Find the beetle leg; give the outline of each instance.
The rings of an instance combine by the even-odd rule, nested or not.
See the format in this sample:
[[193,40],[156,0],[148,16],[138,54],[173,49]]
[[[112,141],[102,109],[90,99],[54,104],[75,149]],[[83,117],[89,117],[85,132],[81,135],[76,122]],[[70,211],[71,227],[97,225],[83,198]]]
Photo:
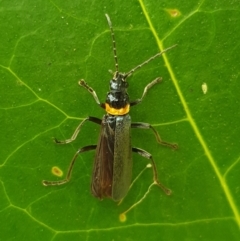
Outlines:
[[132,146],[132,151],[150,160],[151,160],[153,169],[153,178],[155,183],[168,195],[172,194],[171,193],[171,190],[167,188],[161,183],[160,182],[158,179],[158,174],[155,162],[154,161],[151,154],[144,150],[139,148],[133,147]]
[[95,123],[101,125],[102,120],[98,118],[89,116],[90,117],[85,118],[78,126],[74,132],[71,138],[69,139],[63,140],[59,140],[55,138],[54,137],[54,141],[58,144],[66,144],[71,142],[75,140],[78,135],[80,130],[82,126],[86,121],[90,121]]
[[136,100],[130,102],[130,106],[133,106],[138,104],[142,102],[143,99],[147,93],[150,88],[151,88],[156,84],[161,82],[163,80],[161,79],[163,78],[159,77],[155,79],[151,82],[145,87],[141,98],[140,99],[136,99]]
[[87,146],[86,146],[78,150],[71,161],[70,165],[69,166],[67,174],[65,179],[57,181],[49,181],[43,180],[42,182],[44,186],[48,186],[61,185],[66,183],[70,181],[71,175],[75,161],[79,154],[84,152],[96,149],[97,145],[89,145]]
[[162,145],[170,147],[173,149],[177,149],[178,147],[178,145],[174,143],[170,143],[163,141],[157,131],[153,126],[148,123],[138,122],[134,122],[136,123],[131,123],[131,128],[147,129],[151,129],[154,132],[157,142]]
[[78,84],[86,89],[94,98],[97,104],[100,105],[100,102],[98,97],[96,93],[93,88],[90,87],[85,81],[86,80],[81,79],[78,83]]

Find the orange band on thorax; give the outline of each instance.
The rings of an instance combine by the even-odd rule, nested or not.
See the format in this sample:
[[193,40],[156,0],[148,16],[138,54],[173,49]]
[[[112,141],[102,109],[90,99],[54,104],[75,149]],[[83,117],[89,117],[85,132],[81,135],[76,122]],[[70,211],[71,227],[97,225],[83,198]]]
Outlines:
[[109,106],[109,104],[105,103],[105,108],[106,112],[112,115],[123,115],[127,114],[130,110],[130,106],[128,103],[125,107],[118,109],[114,108]]

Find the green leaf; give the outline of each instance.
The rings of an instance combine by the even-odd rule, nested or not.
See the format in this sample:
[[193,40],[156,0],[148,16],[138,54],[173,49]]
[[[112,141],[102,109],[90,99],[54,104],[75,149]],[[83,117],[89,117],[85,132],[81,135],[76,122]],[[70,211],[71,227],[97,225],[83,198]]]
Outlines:
[[[62,1],[10,1],[2,0],[0,4],[0,74],[1,147],[0,172],[0,240],[147,240],[239,240],[240,212],[239,180],[240,162],[239,142],[240,130],[237,123],[240,117],[239,98],[239,62],[240,4],[239,0],[223,1],[149,1]],[[151,89],[142,103],[131,109],[132,121],[152,123],[164,140],[177,143],[180,149],[175,151],[158,145],[151,130],[132,130],[132,144],[151,153],[156,163],[161,182],[174,192],[171,196],[165,195],[156,185],[152,185],[152,170],[146,167],[148,161],[137,155],[133,155],[133,179],[136,179],[127,196],[120,205],[109,199],[100,201],[91,196],[90,187],[94,152],[86,152],[79,156],[74,167],[71,181],[64,186],[43,187],[42,180],[59,180],[65,177],[71,159],[80,147],[97,143],[100,127],[91,123],[85,123],[76,141],[66,145],[55,145],[51,138],[69,139],[78,125],[88,115],[102,118],[104,111],[97,106],[91,95],[77,84],[79,79],[83,79],[96,90],[100,100],[104,102],[110,79],[109,69],[115,70],[110,31],[104,13],[109,14],[114,27],[120,71],[126,72],[165,48],[178,43],[178,46],[137,71],[129,80],[129,94],[132,100],[140,97],[145,86],[156,77],[161,76],[164,82]],[[58,177],[51,172],[54,165],[63,172],[63,177]],[[208,89],[205,94],[201,89],[205,82]]]

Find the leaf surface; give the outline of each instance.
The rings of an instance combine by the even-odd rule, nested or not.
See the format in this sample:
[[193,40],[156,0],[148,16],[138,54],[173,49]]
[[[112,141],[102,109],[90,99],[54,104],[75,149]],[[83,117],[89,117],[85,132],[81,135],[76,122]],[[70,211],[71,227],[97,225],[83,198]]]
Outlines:
[[[239,1],[193,1],[189,2],[144,0],[124,2],[118,0],[114,1],[15,1],[11,2],[3,0],[0,6],[0,43],[0,120],[1,124],[0,195],[0,240],[166,240],[239,240],[240,210],[239,182],[240,156],[239,142],[240,130],[237,123],[240,117],[239,98],[239,36],[240,30]],[[90,186],[94,152],[87,152],[79,156],[74,167],[71,181],[64,186],[43,187],[42,179],[51,180],[63,179],[73,156],[80,147],[97,143],[100,127],[92,123],[84,124],[77,139],[69,145],[55,145],[51,138],[65,139],[70,138],[78,124],[88,116],[102,117],[104,113],[88,92],[77,85],[78,79],[84,79],[96,91],[101,101],[104,102],[110,79],[109,69],[115,70],[110,31],[104,13],[109,14],[114,28],[120,71],[127,72],[158,52],[174,44],[178,46],[137,71],[129,79],[129,94],[132,100],[141,97],[145,85],[160,75],[164,81],[150,90],[141,104],[131,109],[132,121],[151,123],[160,134],[162,139],[179,144],[179,150],[175,151],[158,145],[151,130],[132,130],[132,145],[149,151],[155,159],[161,182],[173,191],[172,196],[166,196],[156,185],[152,185],[152,169],[146,167],[148,161],[137,155],[133,155],[133,176],[135,180],[127,196],[120,205],[108,199],[100,201],[91,196]],[[52,173],[52,167],[57,167],[64,174],[60,178]],[[201,88],[205,82],[207,87],[205,94]]]

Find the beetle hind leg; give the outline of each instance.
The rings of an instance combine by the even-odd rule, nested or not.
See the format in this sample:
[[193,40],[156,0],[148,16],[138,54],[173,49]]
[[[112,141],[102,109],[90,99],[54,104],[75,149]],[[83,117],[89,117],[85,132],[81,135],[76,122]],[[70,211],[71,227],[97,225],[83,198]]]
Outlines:
[[75,164],[76,159],[80,153],[96,149],[97,145],[88,145],[90,146],[86,146],[78,150],[71,161],[71,163],[70,163],[68,171],[66,176],[65,179],[57,181],[49,181],[43,180],[42,183],[44,186],[50,186],[61,185],[66,183],[70,181],[71,176],[74,164]]
[[158,178],[158,174],[155,162],[154,161],[151,154],[144,150],[139,148],[133,147],[132,150],[134,152],[150,160],[151,160],[152,165],[153,169],[153,177],[154,181],[166,194],[167,195],[171,195],[172,191],[164,186],[159,180]]

